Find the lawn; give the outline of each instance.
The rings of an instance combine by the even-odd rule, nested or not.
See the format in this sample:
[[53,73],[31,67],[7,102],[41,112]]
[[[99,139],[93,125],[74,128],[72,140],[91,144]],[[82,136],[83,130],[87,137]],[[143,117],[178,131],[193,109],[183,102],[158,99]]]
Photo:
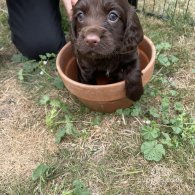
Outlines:
[[[129,108],[117,111],[111,114],[94,112],[85,107],[64,88],[55,68],[55,58],[52,53],[41,56],[40,62],[30,61],[22,56],[14,47],[11,42],[9,28],[7,22],[7,11],[4,1],[0,0],[0,119],[0,194],[14,194],[26,195],[31,194],[58,195],[83,195],[92,194],[97,195],[108,194],[112,195],[117,194],[127,195],[132,194],[193,194],[195,187],[195,100],[195,27],[188,23],[191,11],[185,21],[179,12],[173,20],[162,20],[139,13],[139,17],[145,33],[155,44],[157,51],[155,69],[152,79],[145,88],[145,92],[141,100]],[[65,20],[62,25],[67,25]]]

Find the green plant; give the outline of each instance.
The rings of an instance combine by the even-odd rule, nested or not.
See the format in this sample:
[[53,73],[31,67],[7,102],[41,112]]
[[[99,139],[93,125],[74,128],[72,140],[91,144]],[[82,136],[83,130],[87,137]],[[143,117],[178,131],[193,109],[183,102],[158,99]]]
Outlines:
[[27,76],[30,76],[32,72],[36,71],[38,67],[38,63],[36,61],[32,60],[30,61],[23,62],[23,68],[19,70],[21,71],[18,72],[18,78],[21,82],[22,81],[26,80]]
[[117,115],[126,116],[139,116],[142,112],[141,107],[139,103],[135,103],[132,107],[123,109],[117,109],[116,112]]
[[156,45],[157,53],[157,60],[159,63],[161,65],[165,67],[168,67],[173,64],[177,63],[179,59],[174,55],[170,54],[167,53],[167,50],[168,52],[171,48],[171,44],[167,42],[163,42],[161,43]]
[[159,125],[154,121],[153,121],[149,124],[151,125],[147,125],[146,127],[146,125],[141,128],[141,134],[144,140],[150,141],[155,139],[159,137],[160,136],[160,132]]
[[[125,117],[131,116],[138,117],[139,121],[143,121],[144,125],[140,128],[140,132],[143,142],[141,146],[141,150],[146,160],[159,161],[165,156],[167,149],[172,149],[181,147],[186,144],[194,145],[195,141],[195,123],[192,117],[185,111],[185,107],[179,100],[179,92],[173,89],[169,90],[165,93],[160,95],[158,88],[154,89],[149,87],[146,91],[150,97],[154,97],[158,96],[159,101],[158,105],[151,106],[142,110],[142,109],[139,103],[134,104],[131,108],[122,109],[118,109],[115,113],[121,117],[125,125],[127,124]],[[162,80],[168,87],[168,83],[169,84],[165,78],[160,77],[154,81]]]
[[45,95],[40,99],[39,103],[46,106],[46,123],[49,128],[50,128],[55,125],[55,120],[60,114],[62,111],[62,115],[68,112],[68,108],[66,104],[63,102],[57,99],[49,99],[51,98],[47,95]]
[[165,150],[162,144],[159,144],[155,139],[154,141],[150,141],[144,142],[141,146],[141,151],[144,155],[144,158],[148,160],[152,160],[157,162],[160,161],[165,154]]
[[60,128],[57,130],[55,138],[56,138],[56,143],[58,143],[59,144],[63,138],[67,135],[70,135],[75,136],[79,135],[79,133],[74,126],[72,121],[71,121],[69,116],[67,114],[65,117],[65,126]]
[[99,114],[95,115],[96,116],[92,119],[91,123],[93,126],[96,125],[100,125],[101,123],[101,114],[97,113]]
[[74,180],[73,183],[73,190],[65,191],[62,192],[62,195],[91,195],[91,194],[88,188],[79,180]]
[[18,75],[18,79],[21,81],[25,81],[27,77],[31,75],[31,73],[38,69],[39,65],[35,60],[30,60],[21,54],[20,53],[18,54],[14,54],[11,59],[11,61],[18,64],[18,63],[22,63],[23,65],[22,69],[19,70]]
[[62,117],[66,114],[68,113],[68,108],[66,104],[61,101],[57,99],[49,99],[49,100],[45,97],[47,96],[43,96],[44,99],[41,99],[40,102],[46,101],[45,104],[49,105],[47,110],[46,111],[46,125],[50,128],[57,126],[59,125],[55,122],[57,122],[59,117],[62,116]]
[[73,183],[74,190],[73,191],[73,195],[90,195],[91,194],[85,185],[80,181],[78,180],[77,180],[73,181]]
[[49,169],[49,166],[48,166],[44,164],[39,164],[41,165],[38,165],[36,169],[33,171],[32,176],[32,180],[35,181],[40,179],[41,181],[45,181],[45,180],[47,177]]
[[41,192],[47,182],[55,177],[56,168],[51,166],[49,166],[45,164],[42,163],[38,165],[35,170],[33,170],[32,176],[32,180],[33,182],[37,182],[37,183],[39,187],[40,188],[38,188],[40,192]]
[[144,141],[141,147],[141,151],[144,155],[147,160],[152,160],[157,161],[161,160],[164,155],[167,148],[177,148],[187,143],[193,145],[193,141],[195,136],[195,124],[192,118],[185,111],[183,104],[180,102],[176,102],[172,103],[169,97],[165,96],[161,98],[161,104],[157,107],[151,107],[148,111],[150,118],[146,119],[148,124],[141,127],[140,131],[142,137]]
[[56,143],[60,143],[64,137],[69,135],[74,136],[78,136],[79,134],[79,133],[76,129],[72,121],[72,115],[68,108],[68,106],[63,102],[57,99],[49,99],[51,98],[47,95],[45,95],[40,99],[39,103],[46,106],[46,120],[45,118],[46,124],[51,131],[55,133],[55,135]]
[[44,55],[40,55],[40,60],[38,61],[34,60],[30,60],[22,55],[23,54],[14,54],[12,57],[12,62],[17,63],[22,63],[23,67],[19,70],[18,75],[18,79],[21,81],[27,81],[31,79],[32,77],[37,76],[46,77],[47,79],[48,80],[52,82],[55,87],[56,88],[60,90],[64,88],[64,86],[63,82],[57,74],[57,76],[53,73],[55,73],[55,65],[56,55],[53,53],[47,53]]

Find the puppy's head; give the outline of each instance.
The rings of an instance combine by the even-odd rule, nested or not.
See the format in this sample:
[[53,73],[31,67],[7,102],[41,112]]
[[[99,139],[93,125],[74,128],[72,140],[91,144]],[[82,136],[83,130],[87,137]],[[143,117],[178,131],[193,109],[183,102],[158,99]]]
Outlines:
[[71,29],[71,33],[72,41],[77,52],[88,57],[95,58],[104,58],[107,56],[115,54],[122,52],[126,52],[131,50],[135,48],[143,38],[143,32],[139,20],[133,7],[130,6],[127,0],[78,0],[77,4],[73,8],[73,16]]

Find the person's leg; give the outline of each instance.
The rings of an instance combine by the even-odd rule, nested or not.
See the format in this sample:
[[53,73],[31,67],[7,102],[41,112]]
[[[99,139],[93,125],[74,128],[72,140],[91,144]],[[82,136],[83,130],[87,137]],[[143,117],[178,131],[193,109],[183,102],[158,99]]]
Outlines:
[[65,43],[65,37],[63,31],[61,27],[61,18],[59,8],[59,0],[38,0],[40,1],[34,0],[6,0],[8,9],[9,16],[9,20],[10,28],[12,36],[12,40],[16,47],[21,53],[29,58],[38,59],[39,54],[52,53],[57,53],[60,49]]

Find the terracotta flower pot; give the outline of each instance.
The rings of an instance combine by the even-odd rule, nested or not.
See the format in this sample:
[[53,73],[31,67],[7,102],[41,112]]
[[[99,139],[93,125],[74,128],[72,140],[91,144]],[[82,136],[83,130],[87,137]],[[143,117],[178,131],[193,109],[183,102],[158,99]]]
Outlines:
[[[89,85],[78,82],[77,75],[77,70],[76,61],[73,54],[72,49],[71,43],[69,42],[62,48],[57,57],[56,64],[58,72],[63,81],[66,88],[84,104],[91,109],[96,111],[103,112],[113,112],[117,109],[122,108],[126,108],[132,105],[134,102],[128,99],[125,94],[125,82],[123,81],[111,84],[102,84],[101,80],[99,85]],[[142,77],[143,85],[147,84],[151,78],[153,72],[155,61],[155,57],[156,51],[154,45],[150,39],[145,36],[143,41],[139,46],[139,54],[142,70],[143,75]]]

